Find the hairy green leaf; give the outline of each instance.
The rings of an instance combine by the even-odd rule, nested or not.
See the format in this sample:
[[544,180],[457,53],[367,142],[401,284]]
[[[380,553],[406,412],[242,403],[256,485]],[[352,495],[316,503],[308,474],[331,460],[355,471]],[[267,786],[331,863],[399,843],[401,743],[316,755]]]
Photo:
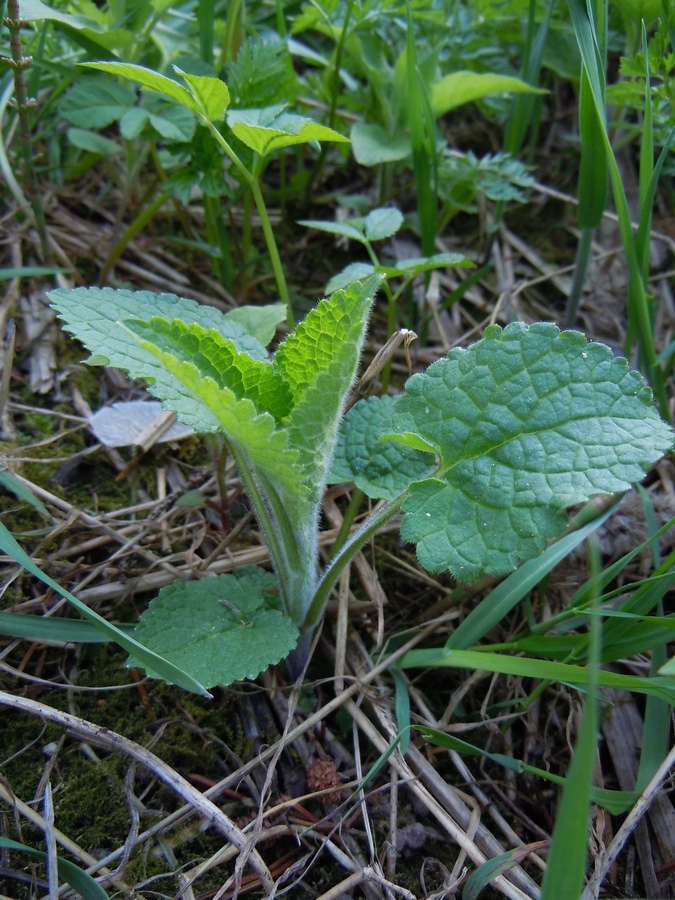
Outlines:
[[323,486],[347,392],[354,378],[366,329],[370,305],[381,280],[380,276],[372,276],[363,282],[359,282],[319,303],[280,347],[275,357],[275,363],[293,393],[294,406],[288,421],[291,446],[299,451],[298,464],[304,471],[304,487],[316,503]]
[[[280,611],[274,576],[263,569],[240,569],[235,575],[223,575],[191,582],[177,581],[162,590],[143,615],[136,629],[136,637],[147,646],[209,686],[226,685],[234,681],[255,678],[261,671],[285,658],[295,645],[298,637],[297,627]],[[140,663],[132,657],[128,662],[129,667]],[[149,675],[156,677],[154,672],[147,670]]]
[[[217,363],[223,363],[227,354],[217,357],[222,347],[214,343],[205,345],[206,353],[191,345],[197,326],[183,326],[188,340],[183,344],[173,339],[174,333],[181,334],[180,323],[167,323],[155,318],[150,323],[128,322],[128,334],[139,341],[139,346],[155,360],[156,378],[148,389],[163,400],[165,408],[172,409],[183,423],[191,425],[199,432],[222,431],[230,442],[236,444],[254,465],[271,476],[277,485],[294,495],[298,493],[296,459],[298,455],[289,438],[288,430],[279,430],[274,416],[268,411],[258,409],[255,401],[264,401],[279,411],[287,404],[288,390],[269,363],[267,369],[242,355],[230,358],[237,363],[229,370],[220,371],[209,356],[213,355]],[[226,383],[229,379],[240,395]],[[260,375],[261,385],[255,383],[256,375]],[[138,371],[139,377],[148,377],[142,371]]]
[[397,401],[389,437],[408,446],[434,450],[441,461],[434,478],[414,483],[404,507],[403,538],[417,543],[419,562],[432,572],[448,569],[459,579],[470,582],[485,573],[504,574],[544,550],[548,541],[564,529],[567,519],[563,509],[595,495],[622,491],[644,476],[646,469],[673,445],[673,433],[651,405],[651,394],[640,375],[602,344],[587,343],[583,335],[542,323],[530,326],[514,323],[503,330],[491,325],[483,340],[466,350],[455,350],[406,383],[406,394]]
[[100,356],[106,356],[106,364],[131,371],[130,361],[154,364],[152,358],[130,344],[122,322],[131,319],[147,321],[155,316],[170,320],[177,319],[198,324],[207,329],[214,329],[233,342],[237,349],[258,360],[267,360],[266,349],[237,319],[214,308],[171,294],[157,294],[147,291],[118,290],[110,288],[78,288],[73,290],[57,289],[47,293],[53,306],[65,321],[64,329],[70,332],[90,350]]
[[261,109],[230,110],[227,117],[228,124],[236,136],[251,149],[263,156],[288,146],[316,141],[350,142],[347,138],[332,129],[322,125],[309,118],[285,112],[283,104]]
[[247,354],[238,352],[232,341],[224,337],[214,329],[206,329],[196,324],[189,324],[179,319],[169,321],[153,316],[149,321],[127,320],[124,324],[142,341],[153,344],[165,353],[174,356],[178,361],[190,362],[198,369],[202,378],[213,380],[220,389],[230,389],[238,400],[249,399],[259,412],[268,412],[278,421],[289,414],[292,401],[290,389],[271,362],[251,359]]
[[359,401],[347,413],[342,423],[328,481],[334,483],[350,481],[371,498],[392,500],[406,489],[411,482],[427,477],[433,468],[434,458],[431,454],[423,453],[390,441],[380,442],[395,402],[393,397],[383,396]]

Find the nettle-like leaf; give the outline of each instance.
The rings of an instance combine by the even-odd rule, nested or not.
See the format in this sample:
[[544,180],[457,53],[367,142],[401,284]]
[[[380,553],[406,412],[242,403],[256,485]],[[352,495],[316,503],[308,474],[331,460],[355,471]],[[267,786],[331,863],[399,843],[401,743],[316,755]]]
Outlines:
[[299,451],[297,463],[304,473],[303,485],[313,503],[318,502],[325,480],[327,468],[332,454],[345,397],[354,379],[365,334],[369,309],[382,277],[374,275],[319,303],[281,346],[275,356],[274,362],[282,376],[290,386],[294,399],[293,409],[288,419],[290,445]]
[[408,488],[411,482],[428,477],[434,466],[434,455],[423,453],[391,441],[381,442],[385,426],[392,414],[395,399],[389,395],[360,401],[351,408],[343,419],[328,481],[332,484],[351,481],[368,496],[375,499],[392,500]]
[[[128,370],[130,359],[152,363],[151,357],[129,345],[128,337],[121,323],[132,318],[147,322],[154,316],[170,320],[177,319],[198,324],[207,329],[214,329],[233,342],[237,349],[258,360],[267,360],[265,346],[240,322],[241,310],[226,315],[213,307],[202,305],[193,300],[179,297],[173,294],[157,294],[147,291],[136,291],[107,288],[78,288],[73,290],[57,289],[49,292],[50,301],[65,323],[64,327],[97,356],[92,364],[104,364]],[[267,313],[261,313],[262,322]],[[246,307],[249,311],[256,308]]]
[[[270,363],[262,363],[234,351],[231,342],[224,340],[214,331],[205,331],[199,326],[154,318],[146,323],[131,319],[125,323],[129,336],[139,342],[139,347],[154,359],[156,376],[149,391],[162,399],[164,407],[175,411],[180,421],[201,432],[220,431],[247,456],[252,465],[271,476],[279,488],[296,494],[298,473],[295,467],[297,452],[290,444],[288,430],[278,428],[274,413],[286,413],[289,409],[289,389]],[[136,377],[149,377],[144,370],[130,371]]]
[[[190,674],[206,686],[226,685],[238,680],[253,679],[262,671],[286,657],[297,643],[298,629],[281,611],[274,575],[261,569],[244,568],[231,575],[223,575],[191,582],[178,581],[162,589],[143,614],[134,634],[135,638],[147,647]],[[130,656],[128,666],[139,666],[139,661]],[[149,676],[158,677],[153,671],[147,669]]]
[[288,42],[276,35],[261,37],[248,36],[237,53],[236,61],[227,65],[227,80],[232,96],[232,103],[238,107],[264,107],[294,97],[296,89],[296,79],[289,55]]
[[602,344],[588,343],[583,335],[542,323],[528,327],[516,322],[504,329],[491,325],[483,340],[466,350],[455,350],[406,383],[406,393],[397,400],[387,436],[409,447],[435,452],[441,461],[433,478],[411,484],[401,531],[403,539],[416,543],[419,560],[430,571],[447,570],[465,582],[486,574],[504,574],[545,549],[548,540],[558,535],[567,525],[564,509],[596,495],[626,490],[673,444],[673,430],[660,420],[642,377]]
[[202,378],[214,381],[219,388],[230,390],[238,400],[249,399],[259,412],[268,412],[278,421],[290,413],[292,402],[291,391],[271,362],[251,359],[247,354],[239,353],[231,340],[224,338],[214,329],[206,329],[199,325],[178,320],[169,321],[153,316],[148,322],[137,320],[126,320],[125,325],[147,345],[151,343],[165,354],[173,356],[179,362],[185,361],[194,364]]
[[356,281],[365,279],[371,276],[375,273],[376,269],[372,263],[357,262],[348,264],[341,272],[331,278],[326,286],[326,293],[331,294],[339,290],[344,289]]
[[248,147],[263,156],[288,146],[316,141],[349,142],[347,138],[332,129],[322,125],[309,118],[286,112],[283,104],[259,109],[250,109],[230,110],[227,117],[228,124],[236,136]]

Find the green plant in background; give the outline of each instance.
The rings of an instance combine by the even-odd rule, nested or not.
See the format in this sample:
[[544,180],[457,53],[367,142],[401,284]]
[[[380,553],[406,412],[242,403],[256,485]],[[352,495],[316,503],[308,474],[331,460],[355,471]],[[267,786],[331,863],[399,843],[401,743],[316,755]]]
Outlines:
[[[149,382],[151,392],[197,431],[222,433],[233,457],[266,542],[276,577],[258,569],[191,583],[178,582],[161,592],[143,617],[134,635],[145,647],[207,686],[252,676],[295,649],[293,670],[301,668],[333,587],[341,571],[372,536],[401,509],[403,539],[416,544],[419,562],[432,573],[447,570],[463,582],[508,572],[541,553],[568,524],[564,509],[594,495],[623,491],[672,445],[673,433],[658,417],[641,377],[604,346],[550,325],[490,327],[481,341],[466,350],[455,350],[407,382],[404,395],[360,401],[348,412],[338,433],[346,400],[354,378],[379,275],[373,275],[323,300],[269,358],[265,350],[271,323],[259,309],[243,320],[171,295],[101,289],[56,290],[50,296],[66,327],[95,354],[90,361],[120,367]],[[323,573],[318,568],[319,520],[325,484],[349,478],[371,498],[385,498],[345,545],[338,546]],[[453,636],[453,650],[472,627],[471,616]],[[156,676],[158,669],[132,652],[132,658]],[[481,618],[481,627],[490,627],[491,616]]]
[[[649,250],[652,210],[658,180],[671,143],[675,135],[675,125],[671,128],[656,163],[654,162],[653,115],[646,36],[643,29],[643,57],[647,89],[644,95],[644,118],[639,167],[639,227],[634,231],[626,191],[611,142],[606,116],[604,45],[606,32],[607,0],[600,0],[595,6],[579,0],[568,0],[572,21],[582,60],[582,103],[580,107],[582,141],[588,164],[580,174],[580,214],[583,227],[590,233],[601,213],[599,184],[605,183],[608,173],[619,222],[619,229],[628,267],[627,331],[624,352],[629,353],[633,345],[637,347],[641,366],[654,392],[658,406],[665,417],[669,415],[663,368],[656,354],[653,326],[654,321],[653,298],[648,291]],[[587,261],[587,253],[581,253],[579,262],[583,267]],[[571,321],[574,299],[566,317]]]
[[[388,303],[387,338],[391,337],[396,327],[397,304],[399,299],[417,276],[435,269],[450,267],[473,268],[473,263],[460,253],[441,253],[426,257],[415,257],[382,264],[372,244],[394,237],[403,225],[403,214],[394,207],[384,207],[373,210],[364,217],[357,217],[340,221],[300,220],[299,224],[358,242],[365,248],[371,262],[351,262],[343,270],[332,277],[326,286],[327,294],[346,287],[354,281],[379,273],[389,279],[397,278],[401,280],[398,288],[394,292],[386,279],[382,284]],[[389,382],[390,364],[386,365],[382,378],[382,391],[386,392]]]
[[[337,93],[341,81],[358,84],[347,70],[347,64],[366,85],[365,99],[355,110],[361,117],[352,127],[350,133],[355,158],[360,165],[382,168],[381,199],[387,195],[392,165],[403,164],[411,168],[415,179],[418,227],[424,256],[431,256],[439,229],[437,204],[441,181],[439,165],[443,144],[435,123],[441,116],[466,104],[509,92],[542,93],[540,89],[525,82],[514,75],[497,72],[465,70],[445,72],[442,57],[446,49],[438,37],[452,34],[452,27],[443,11],[422,9],[406,4],[407,17],[404,29],[394,5],[351,2],[347,4],[318,3],[304,6],[302,15],[293,20],[293,35],[316,30],[337,42],[334,57],[330,62],[324,61],[331,91],[330,108],[335,109]],[[419,49],[418,31],[425,27],[428,41],[423,51]],[[352,105],[365,95],[362,91],[354,91]],[[349,105],[349,96],[340,98]]]
[[208,130],[219,147],[230,160],[238,175],[250,190],[259,216],[279,294],[286,307],[288,324],[292,327],[293,313],[287,284],[276,241],[260,186],[260,181],[266,158],[275,151],[291,146],[320,140],[347,141],[342,135],[305,117],[285,112],[285,104],[256,109],[231,110],[227,116],[227,124],[233,135],[253,152],[251,165],[247,167],[237,152],[214,124],[225,118],[230,102],[230,93],[226,84],[218,78],[191,74],[174,67],[186,86],[147,68],[130,64],[103,61],[84,63],[87,67],[107,72],[138,83],[148,90],[161,94],[192,113]]

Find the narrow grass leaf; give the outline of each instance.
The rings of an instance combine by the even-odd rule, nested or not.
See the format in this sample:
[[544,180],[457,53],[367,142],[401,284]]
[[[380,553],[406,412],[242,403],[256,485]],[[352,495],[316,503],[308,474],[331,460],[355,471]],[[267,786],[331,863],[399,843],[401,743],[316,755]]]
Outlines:
[[15,495],[18,499],[30,505],[46,518],[54,522],[53,517],[45,506],[36,496],[33,491],[10,471],[0,466],[0,487]]
[[50,587],[63,597],[88,621],[93,624],[119,645],[142,661],[144,666],[158,672],[164,680],[172,682],[189,691],[209,697],[208,691],[196,680],[180,669],[146,648],[122,630],[108,622],[88,607],[41,570],[19,545],[4,525],[0,522],[0,549],[32,575]]
[[[576,900],[582,892],[587,860],[591,794],[596,758],[598,722],[597,693],[601,643],[601,620],[594,616],[590,624],[590,647],[588,673],[589,678],[582,723],[580,728],[554,828],[553,837],[543,881],[541,894],[542,900]],[[591,541],[589,548],[591,571],[596,576],[600,569],[599,548]]]
[[[412,650],[399,661],[400,669],[446,667],[486,671],[532,678],[556,681],[577,686],[588,686],[591,682],[589,667],[481,651],[457,650],[446,651],[442,648],[434,649]],[[614,687],[643,694],[652,694],[661,697],[671,704],[675,704],[675,684],[670,677],[644,678],[601,670],[598,674],[598,683],[603,686]]]
[[410,699],[407,685],[400,669],[395,665],[389,667],[389,672],[394,683],[395,691],[395,712],[396,720],[400,736],[400,745],[401,753],[405,754],[408,748],[410,739]]
[[477,868],[466,881],[462,893],[462,900],[477,900],[481,892],[497,877],[507,872],[512,868],[524,862],[531,853],[540,851],[548,846],[549,841],[539,841],[507,851],[488,860]]
[[460,624],[450,636],[446,644],[446,649],[467,649],[476,644],[487,634],[539,583],[550,573],[555,566],[565,558],[592,533],[604,523],[618,505],[618,501],[615,505],[593,521],[561,538],[553,544],[538,557],[523,564],[492,591]]
[[[450,734],[425,726],[414,726],[415,730],[421,733],[429,743],[465,755],[489,759],[510,771],[535,775],[557,785],[562,786],[566,785],[566,779],[547,770],[527,764],[518,759],[504,754],[492,753]],[[639,799],[639,791],[620,791],[592,787],[591,792],[593,801],[613,815],[619,815],[629,809]]]
[[[17,638],[39,642],[88,643],[106,643],[113,640],[110,634],[104,633],[99,626],[85,621],[7,612],[0,612],[0,634]],[[132,636],[135,629],[135,625],[124,625],[118,623],[115,627],[119,630]]]
[[[108,895],[98,883],[86,872],[68,860],[58,857],[57,865],[60,878],[72,888],[85,900],[108,900]],[[0,848],[22,852],[43,863],[47,863],[47,854],[43,851],[38,850],[4,837],[0,837]]]

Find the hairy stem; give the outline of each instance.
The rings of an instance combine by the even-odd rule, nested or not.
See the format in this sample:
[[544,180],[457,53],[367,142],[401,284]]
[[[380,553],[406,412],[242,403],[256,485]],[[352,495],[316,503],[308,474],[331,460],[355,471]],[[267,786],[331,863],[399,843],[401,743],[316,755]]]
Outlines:
[[29,111],[35,106],[35,100],[28,95],[24,73],[26,69],[32,62],[32,57],[24,56],[20,33],[20,29],[30,23],[20,17],[19,0],[7,0],[7,15],[3,20],[10,33],[9,41],[11,57],[4,59],[13,71],[15,99],[15,103],[19,119],[19,140],[20,152],[23,159],[24,191],[31,207],[40,242],[42,261],[47,264],[51,261],[51,257],[44,213],[41,203],[38,183],[34,165],[31,127]]

